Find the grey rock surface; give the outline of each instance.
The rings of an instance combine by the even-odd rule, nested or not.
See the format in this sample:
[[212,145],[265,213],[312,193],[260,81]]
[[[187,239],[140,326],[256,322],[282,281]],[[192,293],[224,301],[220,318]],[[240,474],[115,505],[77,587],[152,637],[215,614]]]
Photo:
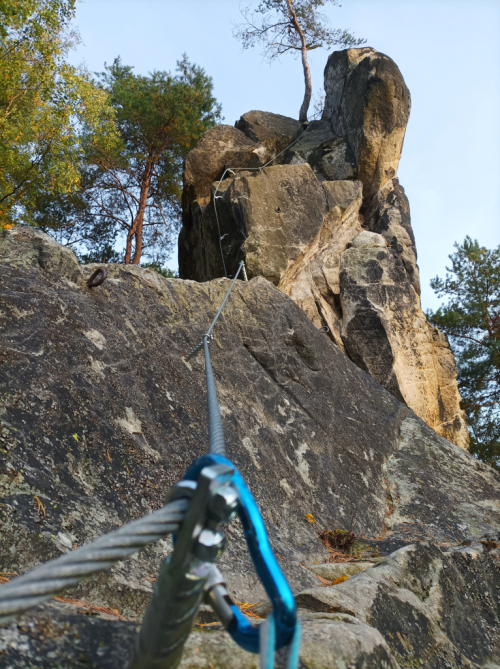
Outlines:
[[[37,608],[25,616],[22,622],[0,630],[0,669],[7,669],[72,669],[83,666],[89,669],[123,669],[130,656],[139,626],[135,622],[114,620],[107,616],[89,617],[82,614],[85,610],[69,605],[52,605]],[[333,667],[359,667],[363,669],[397,669],[389,648],[382,635],[375,629],[347,616],[324,613],[307,613],[301,616],[302,635],[300,667],[310,669],[329,669]],[[231,640],[228,634],[219,627],[195,627],[187,642],[179,669],[259,669],[259,656],[245,652]],[[283,668],[278,656],[277,668]]]
[[[187,366],[181,354],[197,343],[210,324],[230,283],[223,279],[204,284],[164,278],[150,269],[108,265],[108,279],[98,288],[88,289],[85,283],[96,266],[80,266],[72,253],[29,227],[4,231],[0,239],[0,570],[2,574],[20,573],[161,506],[167,489],[182,476],[188,464],[208,449],[203,360],[197,357]],[[273,548],[294,592],[317,592],[318,578],[300,563],[327,562],[328,556],[314,527],[350,528],[375,543],[382,540],[395,545],[427,539],[444,547],[497,531],[500,518],[500,475],[441,437],[347,358],[336,345],[317,329],[293,301],[260,276],[248,283],[238,282],[215,331],[215,338],[210,346],[229,456],[239,468],[262,510]],[[123,616],[137,620],[148,601],[159,561],[172,548],[167,540],[62,594],[70,598],[117,609]],[[331,667],[333,658],[349,656],[354,666],[383,666],[390,642],[378,628],[359,633],[344,618],[313,623],[304,638],[309,667]],[[237,521],[228,528],[228,548],[219,564],[231,592],[240,601],[265,601],[265,594],[254,574]],[[9,626],[20,658],[36,655],[20,666],[57,666],[54,646],[61,643],[75,667],[65,634],[51,631],[41,617],[25,629]],[[75,646],[104,652],[94,641],[112,639],[118,645],[133,623],[113,622],[114,627],[93,633],[94,619],[77,616],[89,626]],[[189,665],[231,667],[230,659],[214,660],[218,651]],[[220,658],[232,658],[226,637],[215,634],[212,648],[222,648]],[[54,619],[71,638],[74,621]],[[4,646],[0,661],[12,667],[10,646]],[[341,588],[379,567],[367,570],[334,588]],[[303,516],[313,514],[317,525],[312,525]],[[45,636],[48,644],[42,647],[36,639]]]
[[286,164],[293,164],[308,163],[320,181],[334,181],[355,178],[356,172],[356,167],[353,155],[344,139],[333,134],[331,124],[327,121],[312,121],[302,132],[300,139],[288,150],[285,159]]
[[267,151],[260,143],[250,139],[238,129],[228,125],[219,125],[207,131],[196,147],[188,154],[185,160],[183,176],[184,186],[182,198],[183,224],[190,226],[191,221],[190,204],[196,200],[202,207],[210,199],[211,185],[215,180],[221,178],[226,167],[238,166],[245,167],[258,167],[266,163]]
[[444,553],[437,547],[424,542],[400,549],[374,567],[359,573],[339,585],[306,591],[296,596],[298,606],[312,610],[349,615],[379,631],[390,648],[392,656],[401,667],[494,667],[500,659],[500,572],[498,558],[489,553],[486,547],[499,546],[498,542],[487,541]]
[[[222,271],[221,250],[228,275],[234,275],[241,259],[245,261],[249,277],[262,276],[276,285],[291,260],[295,259],[307,246],[317,234],[327,210],[326,194],[308,164],[270,166],[257,173],[242,173],[235,179],[227,180],[219,190],[220,197],[217,201],[218,223],[215,214],[213,200],[204,211],[196,206],[192,208],[194,222],[187,235],[179,240],[179,270],[182,277],[202,281],[210,280],[216,266]],[[222,240],[219,246],[219,229]]]

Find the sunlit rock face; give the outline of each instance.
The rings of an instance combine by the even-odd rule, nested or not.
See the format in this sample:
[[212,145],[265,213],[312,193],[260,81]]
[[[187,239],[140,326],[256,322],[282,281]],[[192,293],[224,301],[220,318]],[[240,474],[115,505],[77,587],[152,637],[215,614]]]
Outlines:
[[410,110],[410,93],[397,66],[391,59],[369,47],[335,52],[329,57],[325,70],[325,104],[322,119],[303,126],[288,117],[255,111],[244,114],[233,129],[223,125],[208,132],[186,159],[184,200],[186,204],[185,223],[179,237],[180,277],[203,281],[235,273],[242,259],[250,276],[264,276],[291,297],[318,327],[327,326],[332,339],[354,362],[424,419],[433,429],[462,448],[468,448],[469,438],[457,385],[455,361],[445,336],[429,324],[421,308],[416,246],[411,224],[409,202],[396,176]]
[[362,48],[335,52],[329,57],[325,70],[325,104],[323,120],[329,122],[334,134],[344,139],[353,157],[357,178],[362,181],[364,202],[367,207],[372,198],[387,181],[396,176],[410,110],[410,93],[396,64],[389,58],[371,48]]

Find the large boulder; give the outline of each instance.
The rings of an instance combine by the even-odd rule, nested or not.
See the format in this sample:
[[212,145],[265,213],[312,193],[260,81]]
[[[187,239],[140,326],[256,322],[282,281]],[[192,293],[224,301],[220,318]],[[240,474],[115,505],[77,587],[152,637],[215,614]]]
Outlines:
[[345,139],[355,162],[358,179],[362,181],[364,189],[364,200],[367,205],[373,196],[387,181],[396,176],[411,105],[409,91],[398,67],[389,57],[371,48],[361,48],[333,52],[329,58],[325,70],[325,107],[322,119],[329,122],[334,134]]
[[322,223],[327,207],[326,194],[307,163],[298,165],[272,166],[255,173],[243,172],[233,179],[225,179],[219,187],[217,200],[212,202],[204,209],[196,205],[192,207],[193,226],[179,237],[179,265],[181,277],[200,281],[206,281],[224,272],[233,276],[241,259],[245,261],[249,276],[263,276],[277,285],[280,280],[281,274],[315,237]]
[[234,126],[241,131],[248,137],[264,146],[268,152],[268,160],[278,156],[273,162],[274,165],[283,163],[285,158],[284,151],[296,138],[301,128],[301,124],[297,121],[289,117],[262,111],[256,110],[243,114]]
[[268,155],[267,151],[260,143],[250,139],[238,129],[228,125],[219,125],[207,131],[196,147],[187,156],[184,163],[183,180],[184,186],[182,198],[183,224],[189,225],[191,221],[190,211],[192,202],[197,201],[202,207],[210,200],[211,186],[216,179],[221,178],[226,167],[240,166],[249,167],[258,167],[264,164]]
[[[0,572],[9,578],[161,506],[168,488],[181,477],[192,460],[206,451],[208,434],[203,359],[195,358],[187,365],[180,356],[199,341],[216,312],[230,283],[224,279],[203,284],[162,277],[152,270],[109,264],[107,281],[90,290],[85,283],[96,266],[80,266],[73,254],[46,236],[26,227],[0,233],[1,300],[0,517]],[[303,565],[327,562],[329,557],[314,528],[353,528],[370,545],[399,547],[426,539],[443,548],[497,531],[500,519],[500,477],[495,471],[439,436],[403,404],[348,359],[286,295],[260,276],[248,283],[238,282],[216,327],[211,351],[228,452],[250,486],[264,517],[273,548],[292,587],[302,608],[312,609],[304,618],[303,660],[307,666],[328,669],[338,661],[365,667],[394,666],[399,628],[390,625],[395,598],[405,599],[406,580],[395,594],[379,582],[376,618],[367,599],[358,613],[334,613],[336,604],[315,604],[334,586],[317,591],[318,577]],[[172,548],[165,540],[62,594],[73,602],[37,609],[0,633],[0,666],[56,667],[61,666],[122,667],[148,598],[160,559]],[[265,600],[265,594],[250,564],[241,526],[235,521],[228,529],[228,547],[219,564],[236,599],[253,603]],[[182,667],[255,667],[256,659],[236,649],[225,633],[201,628],[192,635]],[[491,592],[496,582],[470,558],[461,568],[466,587]],[[492,636],[496,623],[486,609],[475,608]],[[405,579],[420,578],[419,553]],[[114,621],[73,614],[82,611],[114,617]],[[342,585],[352,583],[379,568],[372,566]],[[460,629],[446,605],[450,628]],[[445,590],[441,590],[452,606],[455,590]],[[400,621],[402,631],[412,615],[410,609]],[[312,513],[316,525],[303,517]],[[116,620],[117,613],[133,622]]]
[[445,336],[428,322],[420,307],[418,269],[413,235],[409,221],[409,208],[404,192],[395,178],[378,192],[373,204],[371,215],[365,219],[363,229],[359,214],[362,198],[360,181],[323,182],[330,195],[330,209],[313,243],[291,264],[280,279],[279,288],[289,294],[318,327],[326,325],[338,346],[358,365],[408,406],[440,434],[463,448],[467,448],[469,439],[457,385],[455,361]]
[[318,612],[344,614],[354,621],[368,625],[380,632],[390,649],[391,658],[401,667],[422,666],[431,668],[446,667],[497,667],[500,656],[500,579],[498,540],[488,540],[469,546],[457,547],[444,553],[437,547],[424,542],[400,549],[378,564],[333,587],[317,587],[299,594],[296,599],[299,607]]

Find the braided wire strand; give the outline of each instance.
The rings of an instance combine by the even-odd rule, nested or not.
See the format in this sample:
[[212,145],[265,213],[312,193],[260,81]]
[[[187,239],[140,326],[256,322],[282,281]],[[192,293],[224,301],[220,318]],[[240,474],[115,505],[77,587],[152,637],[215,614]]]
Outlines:
[[[222,303],[219,308],[217,313],[212,322],[207,332],[203,337],[213,337],[211,334],[214,327],[227,301],[235,283],[241,271],[245,272],[245,268],[243,260],[241,261],[235,276],[226,294]],[[187,361],[203,348],[204,344],[204,339],[200,343],[185,355],[183,357],[184,360]]]
[[220,411],[212,368],[208,344],[208,337],[206,334],[203,341],[204,345],[205,369],[206,373],[207,393],[208,414],[209,422],[209,452],[215,454],[225,456],[225,443],[222,425],[222,421]]
[[179,529],[189,504],[188,500],[182,499],[168,504],[162,508],[101,537],[93,542],[50,561],[15,579],[0,587],[0,624],[10,621],[13,616],[47,600],[60,590],[76,584],[93,573],[110,567],[148,545]]

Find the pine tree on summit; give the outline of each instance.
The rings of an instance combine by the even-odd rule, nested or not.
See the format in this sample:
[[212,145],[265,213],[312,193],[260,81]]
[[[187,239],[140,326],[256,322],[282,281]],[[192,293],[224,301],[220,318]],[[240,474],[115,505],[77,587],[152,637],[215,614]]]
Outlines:
[[312,84],[307,52],[318,48],[335,46],[348,47],[356,47],[364,44],[367,40],[356,38],[347,30],[327,28],[327,18],[318,11],[328,3],[339,7],[338,0],[263,0],[252,13],[249,8],[242,11],[245,22],[235,26],[233,35],[241,41],[244,49],[259,45],[263,46],[263,55],[271,62],[287,52],[300,53],[302,62],[305,84],[305,93],[299,114],[299,121],[303,122],[307,121],[307,115],[312,95]]

